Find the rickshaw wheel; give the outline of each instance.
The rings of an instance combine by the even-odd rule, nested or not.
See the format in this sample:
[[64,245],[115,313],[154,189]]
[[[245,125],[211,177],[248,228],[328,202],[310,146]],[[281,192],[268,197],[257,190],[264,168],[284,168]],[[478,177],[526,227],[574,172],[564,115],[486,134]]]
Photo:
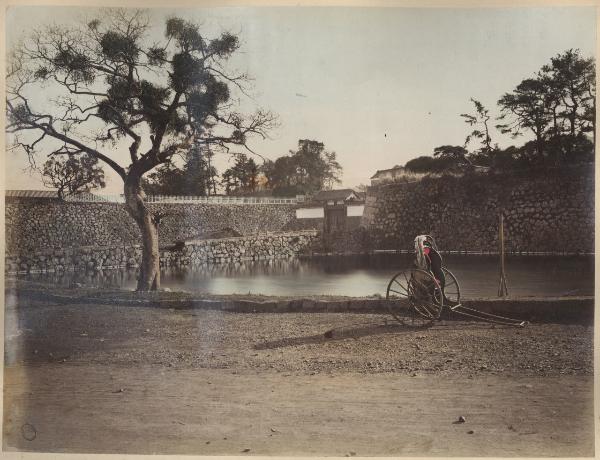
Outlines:
[[440,317],[443,307],[443,295],[439,285],[431,274],[423,270],[417,269],[406,269],[396,274],[389,282],[386,295],[386,305],[391,315],[402,324],[418,327],[428,326]]
[[445,276],[445,283],[444,292],[446,299],[456,304],[460,304],[460,286],[456,278],[453,273],[448,270],[444,267],[442,267],[443,272]]

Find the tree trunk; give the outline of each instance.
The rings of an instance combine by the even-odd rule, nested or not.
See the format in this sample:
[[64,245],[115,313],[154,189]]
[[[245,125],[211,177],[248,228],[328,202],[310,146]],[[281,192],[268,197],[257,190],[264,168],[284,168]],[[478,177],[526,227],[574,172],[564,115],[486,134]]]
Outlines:
[[596,109],[596,105],[595,102],[593,106],[592,121],[592,126],[593,140],[593,144],[595,150],[596,142],[596,126],[595,117]]
[[124,190],[125,194],[126,208],[128,212],[137,224],[141,232],[142,238],[142,259],[137,286],[137,291],[144,291],[157,290],[160,286],[160,259],[158,243],[158,229],[152,215],[145,205],[143,199],[145,195],[141,187],[141,177],[130,176],[126,178]]
[[536,134],[536,148],[538,157],[540,161],[544,164],[547,162],[544,158],[544,140],[541,134]]

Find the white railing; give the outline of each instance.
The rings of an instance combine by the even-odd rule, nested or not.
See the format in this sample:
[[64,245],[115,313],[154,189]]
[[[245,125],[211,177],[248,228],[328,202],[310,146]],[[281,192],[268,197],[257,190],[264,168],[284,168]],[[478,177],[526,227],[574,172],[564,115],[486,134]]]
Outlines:
[[85,194],[70,195],[65,197],[65,201],[74,202],[94,202],[117,203],[125,203],[125,199],[123,195],[96,195],[87,193]]
[[[195,203],[218,204],[296,204],[301,201],[297,197],[291,198],[255,197],[214,196],[176,196],[148,195],[145,201],[149,203]],[[67,197],[66,200],[72,202],[96,202],[119,203],[125,203],[124,195],[105,195],[83,194],[81,195],[75,195]]]
[[298,202],[296,198],[284,198],[262,197],[245,197],[223,196],[169,196],[151,195],[146,198],[146,201],[150,203],[197,203],[220,204],[295,204]]

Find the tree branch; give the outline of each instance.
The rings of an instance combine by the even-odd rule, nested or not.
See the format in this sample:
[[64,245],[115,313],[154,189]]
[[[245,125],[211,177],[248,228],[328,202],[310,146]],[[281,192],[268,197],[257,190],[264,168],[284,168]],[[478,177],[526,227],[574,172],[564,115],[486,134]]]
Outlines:
[[[41,124],[34,120],[19,115],[14,109],[14,107],[10,101],[7,101],[7,105],[12,115],[21,123],[26,126],[37,128],[43,132],[44,134],[64,142],[78,148],[79,149],[102,161],[108,165],[124,179],[127,176],[125,170],[116,162],[102,153],[83,144],[78,141],[56,131],[51,122],[47,124]],[[46,117],[53,118],[48,115],[41,116],[38,117]],[[35,117],[36,115],[29,113]]]

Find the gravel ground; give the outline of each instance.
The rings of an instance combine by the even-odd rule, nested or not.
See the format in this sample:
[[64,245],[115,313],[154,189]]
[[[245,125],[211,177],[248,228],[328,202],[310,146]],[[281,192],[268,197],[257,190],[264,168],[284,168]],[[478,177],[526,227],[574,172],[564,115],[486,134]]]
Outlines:
[[3,450],[86,453],[309,456],[501,456],[594,456],[593,401],[593,325],[531,324],[522,329],[471,322],[446,321],[426,329],[409,328],[381,314],[321,313],[237,313],[212,310],[171,310],[163,308],[93,304],[61,304],[21,299],[17,308],[13,297],[8,297],[5,319]]
[[522,329],[471,322],[445,321],[427,329],[414,329],[397,323],[386,315],[337,313],[234,313],[206,310],[175,310],[107,305],[58,305],[35,301],[22,302],[20,309],[8,308],[5,315],[6,331],[5,355],[7,364],[52,362],[77,364],[154,365],[176,368],[203,368],[241,370],[266,370],[285,374],[344,373],[458,374],[470,377],[482,374],[526,375],[593,375],[593,329],[592,325],[531,324]]

